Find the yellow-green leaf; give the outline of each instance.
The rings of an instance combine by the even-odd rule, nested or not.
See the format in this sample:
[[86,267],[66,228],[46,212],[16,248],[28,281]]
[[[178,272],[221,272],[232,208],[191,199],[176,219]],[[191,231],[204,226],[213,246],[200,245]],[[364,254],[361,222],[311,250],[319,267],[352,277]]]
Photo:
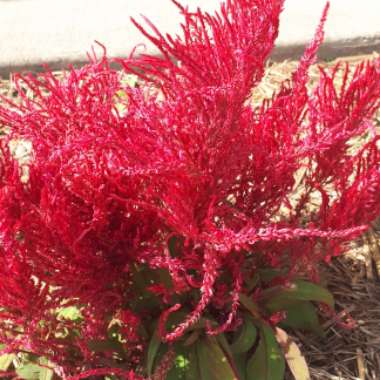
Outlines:
[[40,365],[39,380],[52,380],[54,373],[54,372],[52,369],[53,365],[52,364],[49,360],[45,358],[41,358],[39,361]]
[[7,371],[10,366],[15,358],[17,356],[14,354],[4,354],[0,356],[0,370],[5,371]]
[[276,328],[276,338],[282,349],[284,353],[285,358],[289,368],[293,375],[295,380],[311,380],[309,369],[305,359],[296,343],[289,337],[285,331],[279,328]]
[[41,372],[41,367],[38,365],[34,363],[26,363],[20,367],[16,368],[16,372],[19,377],[25,380],[39,380],[40,370]]
[[68,307],[64,307],[59,310],[57,315],[58,319],[61,319],[73,321],[77,321],[83,319],[83,317],[79,308],[75,306],[66,306]]

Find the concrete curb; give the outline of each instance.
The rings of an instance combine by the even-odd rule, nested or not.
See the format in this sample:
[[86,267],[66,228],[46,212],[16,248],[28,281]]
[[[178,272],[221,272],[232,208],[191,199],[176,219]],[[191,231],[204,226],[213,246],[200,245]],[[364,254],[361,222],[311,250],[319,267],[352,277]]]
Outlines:
[[[60,69],[72,64],[77,65],[87,62],[86,53],[97,40],[105,44],[110,57],[126,57],[136,44],[147,42],[133,26],[129,20],[130,15],[139,18],[139,14],[144,14],[149,18],[163,31],[174,33],[179,31],[178,26],[181,19],[176,8],[167,0],[64,0],[0,0],[0,75],[7,76],[11,72],[29,70],[33,71],[40,70],[42,64],[46,63],[53,69]],[[378,19],[380,12],[380,1],[371,0],[331,0],[331,9],[326,28],[326,41],[320,52],[320,58],[329,59],[345,55],[365,54],[380,50],[380,23]],[[326,0],[303,1],[299,0],[287,0],[281,22],[280,36],[273,54],[274,59],[297,58],[301,55],[305,45],[311,40]],[[200,5],[209,12],[218,8],[221,0],[181,0],[194,8]],[[153,46],[147,43],[146,52],[157,53]]]
[[[369,54],[380,51],[380,32],[378,36],[368,37],[364,39],[360,37],[353,39],[349,39],[333,41],[325,41],[318,51],[318,56],[319,60],[331,60],[340,57]],[[287,59],[298,59],[303,53],[305,48],[306,42],[305,43],[282,45],[278,45],[273,52],[271,58],[276,61]]]

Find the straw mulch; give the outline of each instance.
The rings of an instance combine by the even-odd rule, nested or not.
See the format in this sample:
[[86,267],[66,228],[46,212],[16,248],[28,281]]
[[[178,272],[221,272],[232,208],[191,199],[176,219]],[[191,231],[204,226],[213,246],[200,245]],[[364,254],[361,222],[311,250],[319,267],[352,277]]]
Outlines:
[[[329,265],[321,267],[322,277],[336,298],[337,314],[329,320],[324,319],[324,326],[326,330],[326,336],[322,338],[298,332],[293,332],[293,338],[300,347],[307,360],[313,380],[380,380],[380,219],[372,227],[372,229],[353,245],[349,247],[346,255],[336,259]],[[267,73],[261,84],[253,93],[253,102],[255,103],[270,97],[282,81],[289,78],[298,63],[285,61],[280,63],[269,63]],[[17,93],[8,80],[0,80],[0,94],[13,97],[17,102]],[[348,61],[350,65],[354,65],[363,59],[373,58],[375,55],[369,56],[341,58],[342,61]],[[319,77],[318,65],[314,65],[310,73],[311,87]],[[324,66],[333,66],[337,61],[320,64]],[[380,111],[376,126],[380,128]]]

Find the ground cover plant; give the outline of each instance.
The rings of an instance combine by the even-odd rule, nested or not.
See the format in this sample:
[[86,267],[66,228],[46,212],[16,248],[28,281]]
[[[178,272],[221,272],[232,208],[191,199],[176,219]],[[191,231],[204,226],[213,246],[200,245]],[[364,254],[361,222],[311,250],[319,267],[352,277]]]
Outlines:
[[[360,64],[353,70],[343,64],[324,70],[312,91],[308,91],[308,71],[322,42],[327,6],[314,38],[289,81],[285,81],[271,98],[253,106],[250,97],[264,74],[265,63],[276,39],[283,0],[232,0],[225,3],[217,14],[193,13],[175,2],[184,17],[181,36],[164,36],[146,19],[152,35],[134,20],[135,25],[161,50],[161,57],[142,55],[119,61],[125,73],[139,76],[139,86],[127,86],[105,55],[78,70],[71,69],[59,80],[50,71],[38,77],[32,75],[16,76],[16,86],[23,101],[17,104],[3,97],[0,107],[0,123],[6,130],[0,142],[0,335],[4,375],[34,378],[104,376],[131,379],[283,379],[286,360],[296,379],[308,378],[307,368],[285,330],[298,329],[324,334],[318,318],[334,314],[334,297],[319,284],[318,264],[344,252],[346,244],[361,235],[380,214],[379,136],[372,121],[380,100],[380,59]],[[20,141],[31,146],[28,160],[19,161],[14,148]],[[341,87],[334,86],[334,77],[344,71]]]

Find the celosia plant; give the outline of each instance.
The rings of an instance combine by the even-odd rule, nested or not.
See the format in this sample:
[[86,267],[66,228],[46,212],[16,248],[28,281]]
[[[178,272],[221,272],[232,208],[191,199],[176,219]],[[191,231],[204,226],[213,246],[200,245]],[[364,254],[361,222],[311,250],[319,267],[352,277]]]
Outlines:
[[[161,56],[139,55],[121,61],[124,73],[114,70],[105,56],[78,70],[71,69],[59,80],[52,74],[15,76],[21,103],[3,99],[0,108],[0,122],[8,133],[1,138],[0,197],[0,338],[8,363],[3,369],[22,377],[50,368],[65,379],[107,374],[126,379],[282,379],[286,362],[275,337],[279,326],[321,332],[316,305],[324,305],[323,310],[333,309],[333,296],[318,283],[318,264],[342,252],[344,244],[358,237],[380,213],[379,137],[371,120],[380,103],[380,60],[363,63],[354,70],[338,65],[332,71],[321,69],[319,82],[312,91],[308,91],[308,68],[315,62],[317,50],[323,39],[323,25],[327,12],[327,6],[317,32],[291,79],[283,83],[275,94],[255,108],[249,98],[264,74],[265,62],[275,43],[283,0],[228,0],[214,16],[198,11],[192,13],[174,1],[184,17],[181,36],[162,35],[148,20],[152,35],[133,20],[138,29],[161,51]],[[16,159],[12,147],[21,140],[32,145],[28,162]],[[137,88],[125,85],[121,76],[126,74],[137,74],[141,80]],[[343,83],[338,89],[334,84],[334,77],[343,70]]]

